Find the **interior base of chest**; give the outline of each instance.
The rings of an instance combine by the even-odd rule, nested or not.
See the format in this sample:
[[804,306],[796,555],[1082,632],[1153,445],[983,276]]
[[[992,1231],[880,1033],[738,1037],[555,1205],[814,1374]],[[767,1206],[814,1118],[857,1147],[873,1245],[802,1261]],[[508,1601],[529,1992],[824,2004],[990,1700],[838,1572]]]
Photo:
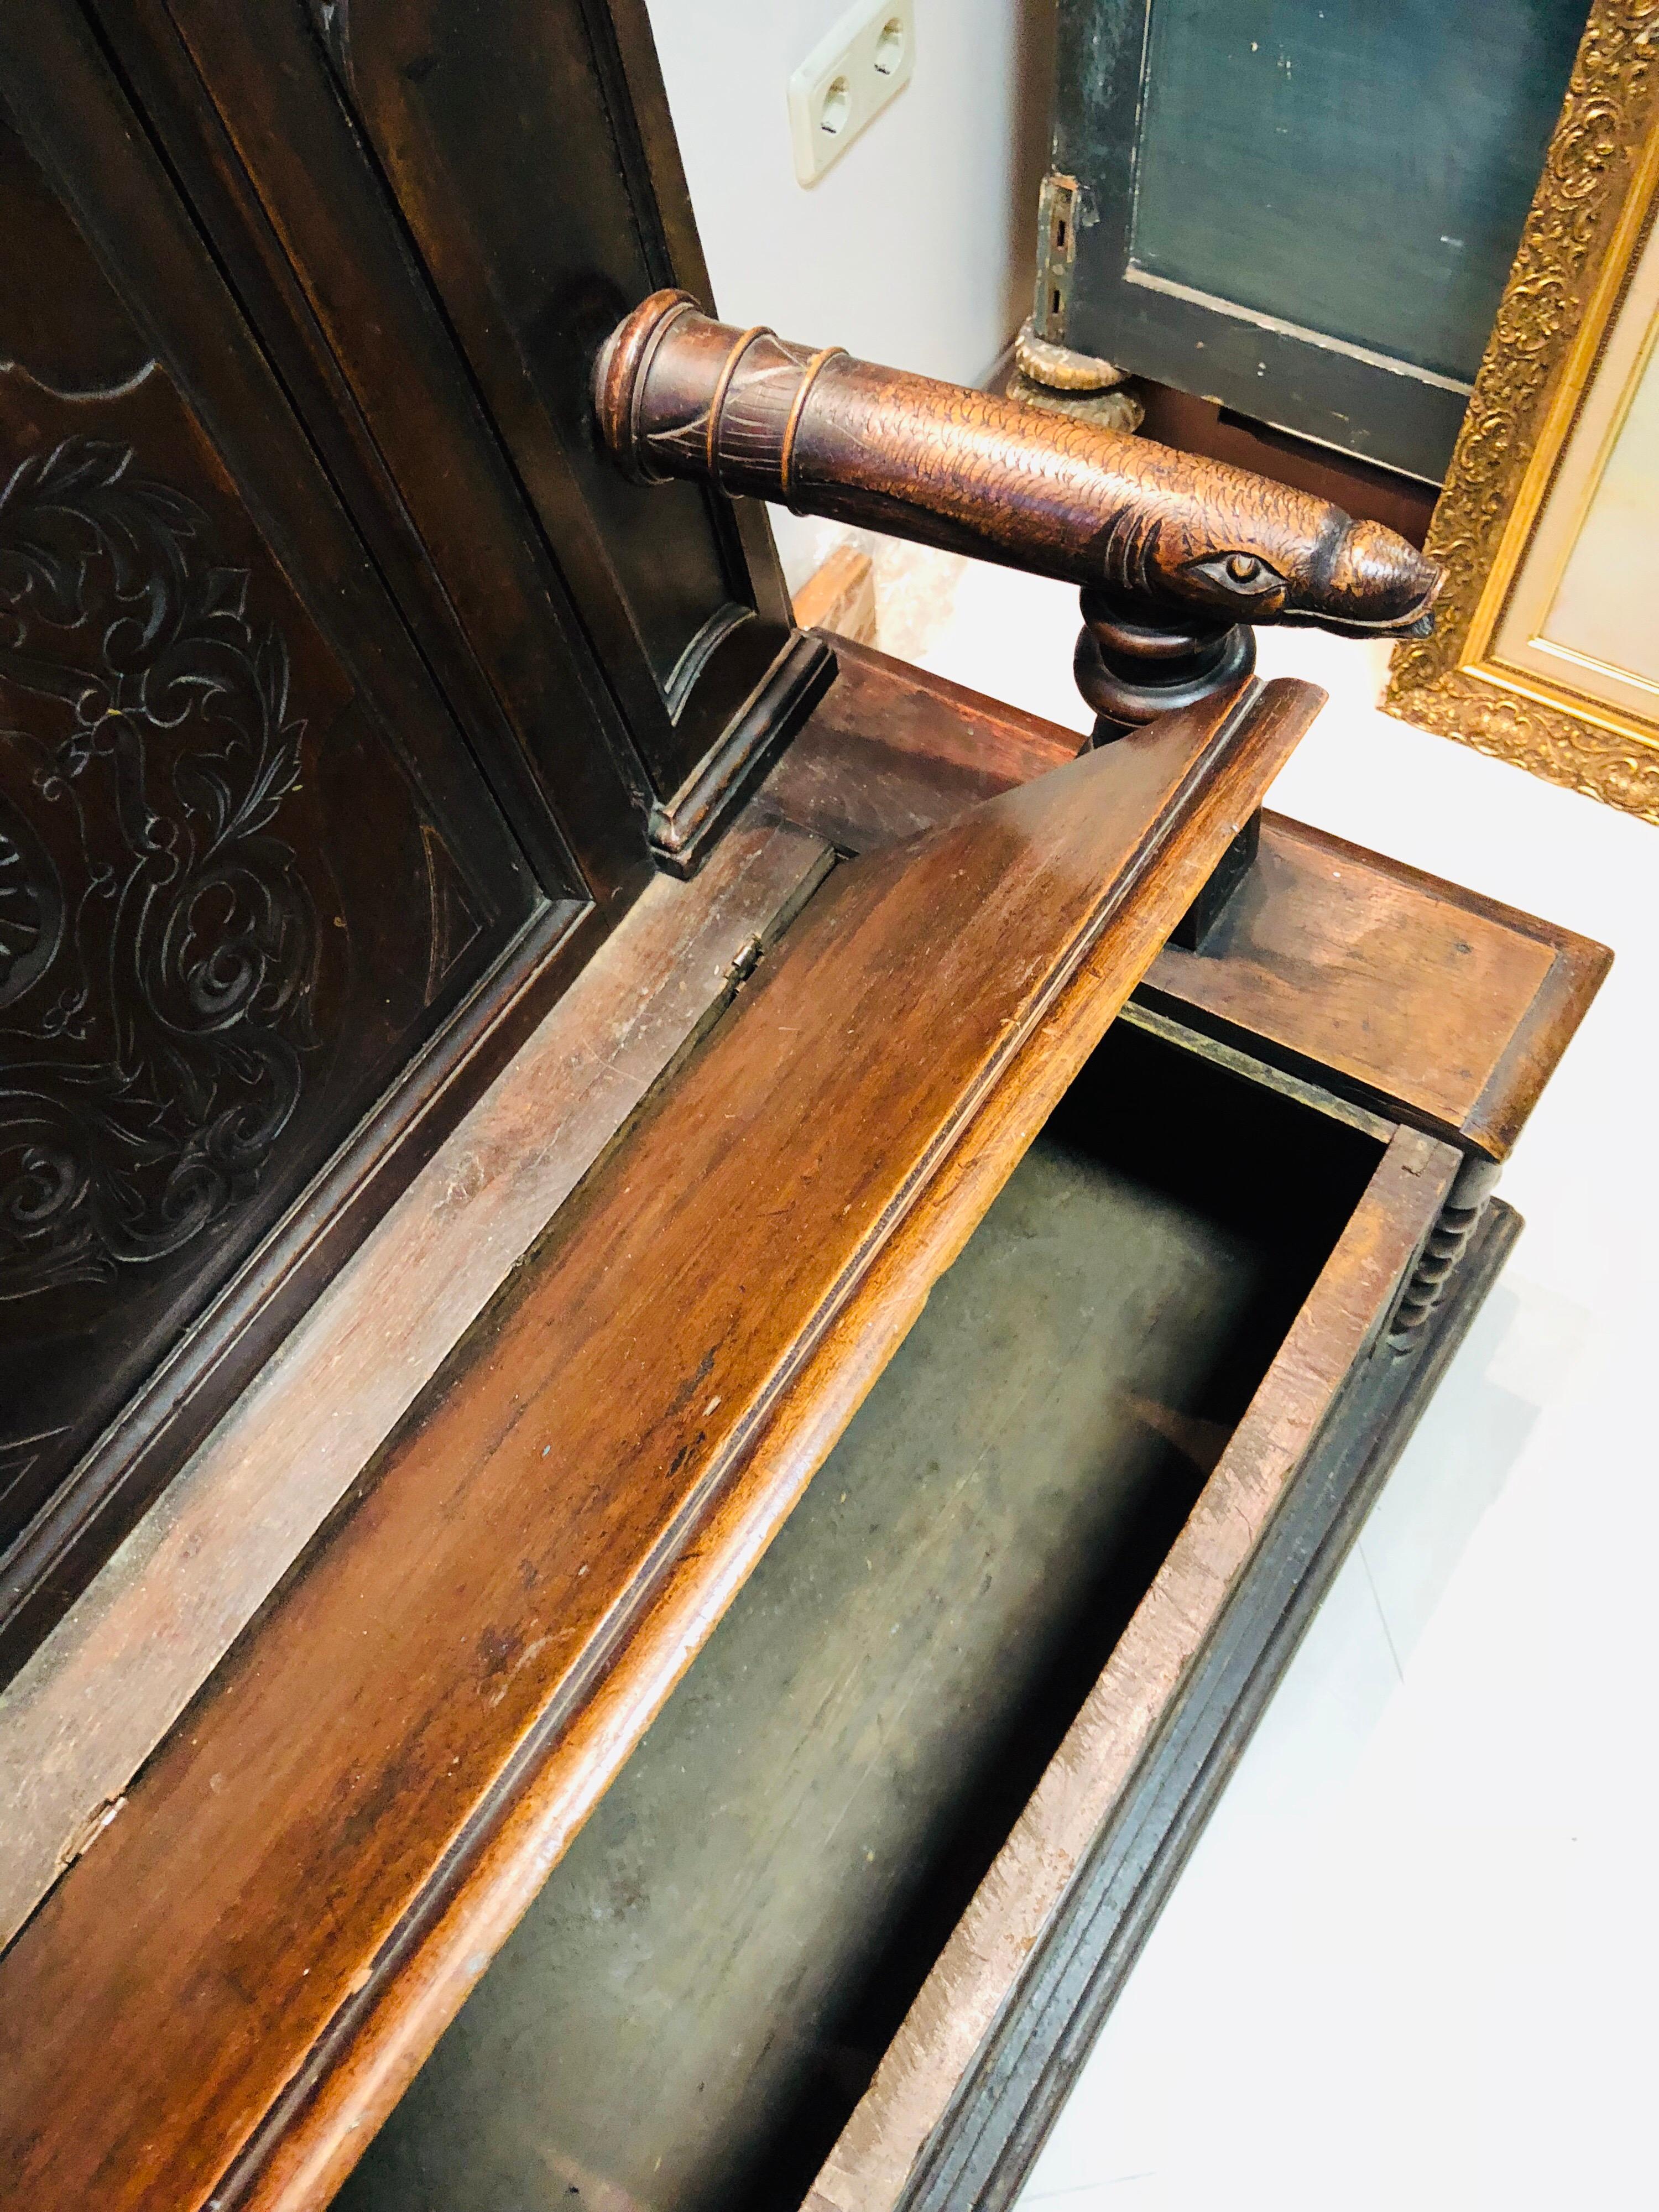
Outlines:
[[714,1637],[337,2200],[357,2212],[757,2211],[798,2205],[929,1969],[1161,1562],[1376,1162],[1373,1139],[1120,1024],[1018,1169]]

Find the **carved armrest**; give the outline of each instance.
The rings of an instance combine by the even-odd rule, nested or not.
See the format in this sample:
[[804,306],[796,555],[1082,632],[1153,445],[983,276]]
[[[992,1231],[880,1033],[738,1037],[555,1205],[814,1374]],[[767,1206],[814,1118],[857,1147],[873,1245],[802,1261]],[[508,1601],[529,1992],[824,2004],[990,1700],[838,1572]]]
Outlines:
[[611,336],[597,364],[596,403],[603,439],[621,465],[639,481],[682,477],[1082,586],[1086,628],[1079,647],[1078,681],[1102,718],[1120,728],[1236,682],[1255,659],[1249,624],[1303,622],[1357,635],[1424,635],[1443,574],[1437,564],[1376,521],[1355,521],[1332,503],[1229,465],[1027,408],[1018,402],[785,342],[762,326],[742,331],[708,318],[687,294],[664,290],[646,300]]

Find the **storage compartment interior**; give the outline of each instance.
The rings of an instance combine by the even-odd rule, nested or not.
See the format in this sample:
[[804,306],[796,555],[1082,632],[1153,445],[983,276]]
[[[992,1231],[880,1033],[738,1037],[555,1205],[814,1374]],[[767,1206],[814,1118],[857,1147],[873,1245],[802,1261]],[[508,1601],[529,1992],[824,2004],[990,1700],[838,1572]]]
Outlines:
[[736,1602],[338,2197],[355,2212],[793,2212],[922,1981],[1100,1670],[1270,1363],[1378,1160],[1379,1141],[1313,1105],[1121,1020],[1006,1187]]

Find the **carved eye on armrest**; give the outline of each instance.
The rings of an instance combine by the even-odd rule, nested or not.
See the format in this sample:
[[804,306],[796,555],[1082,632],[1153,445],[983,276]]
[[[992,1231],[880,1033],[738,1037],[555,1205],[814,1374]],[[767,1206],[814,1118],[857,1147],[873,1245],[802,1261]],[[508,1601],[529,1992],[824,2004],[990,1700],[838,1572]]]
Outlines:
[[[596,402],[603,440],[623,468],[643,482],[683,477],[1080,585],[1093,653],[1079,646],[1079,683],[1104,719],[1127,723],[1236,680],[1253,661],[1253,643],[1237,625],[1303,622],[1357,635],[1423,635],[1443,574],[1437,565],[1378,523],[1354,520],[1330,502],[1217,462],[1027,408],[1018,402],[858,361],[834,346],[817,350],[713,321],[686,294],[665,290],[651,296],[612,333],[597,365]],[[1133,698],[1115,699],[1115,665],[1133,662]]]

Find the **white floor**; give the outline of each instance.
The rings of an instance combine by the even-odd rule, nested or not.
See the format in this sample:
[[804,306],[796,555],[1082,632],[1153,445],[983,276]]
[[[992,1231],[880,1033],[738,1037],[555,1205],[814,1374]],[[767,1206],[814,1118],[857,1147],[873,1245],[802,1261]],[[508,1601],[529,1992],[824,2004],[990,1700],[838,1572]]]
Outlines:
[[[1319,1616],[1150,1942],[1020,2201],[1026,2212],[1502,2212],[1659,2206],[1651,2129],[1659,2060],[1654,1700],[1659,1475],[1651,1405],[1659,1354],[1659,1173],[1652,1143],[1659,1075],[1659,831],[1376,713],[1378,649],[1287,633],[1264,641],[1263,672],[1295,672],[1326,684],[1333,702],[1275,789],[1276,807],[1610,943],[1618,963],[1522,1139],[1503,1188],[1528,1221],[1522,1243]],[[940,672],[1084,727],[1068,671],[1077,603],[1061,588],[973,567],[925,657]]]

